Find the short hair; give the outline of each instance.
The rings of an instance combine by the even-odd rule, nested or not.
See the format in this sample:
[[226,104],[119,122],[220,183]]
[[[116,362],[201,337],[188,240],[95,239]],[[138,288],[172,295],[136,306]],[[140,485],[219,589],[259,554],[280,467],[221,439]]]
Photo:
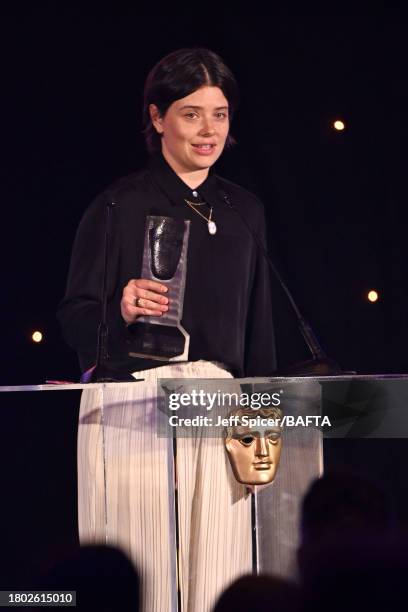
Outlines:
[[[155,104],[163,117],[171,104],[177,100],[185,97],[204,86],[212,86],[220,88],[228,102],[230,121],[238,105],[239,97],[237,84],[235,78],[230,70],[216,53],[204,48],[183,48],[167,55],[154,66],[147,77],[144,90],[143,117],[143,130],[149,154],[161,150],[161,139],[152,124],[149,109],[149,104]],[[226,146],[230,146],[235,142],[228,134]]]

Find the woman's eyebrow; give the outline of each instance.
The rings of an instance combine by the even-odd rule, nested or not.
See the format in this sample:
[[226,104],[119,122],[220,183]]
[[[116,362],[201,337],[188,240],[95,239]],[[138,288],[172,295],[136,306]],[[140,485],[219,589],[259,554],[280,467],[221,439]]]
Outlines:
[[[180,110],[183,110],[188,108],[198,110],[202,110],[203,108],[202,106],[192,105],[187,105],[180,107],[179,111]],[[215,110],[227,110],[228,108],[228,106],[219,106],[221,107],[216,107]]]

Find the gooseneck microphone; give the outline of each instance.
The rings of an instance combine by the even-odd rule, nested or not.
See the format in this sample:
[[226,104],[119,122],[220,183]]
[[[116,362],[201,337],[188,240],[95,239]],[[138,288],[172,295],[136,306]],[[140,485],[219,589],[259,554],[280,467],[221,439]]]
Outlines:
[[227,192],[223,190],[218,190],[221,196],[226,205],[236,213],[244,224],[255,243],[284,292],[294,312],[297,319],[299,329],[309,350],[312,355],[312,359],[288,367],[284,373],[289,375],[312,376],[323,376],[337,374],[341,373],[341,369],[337,363],[326,355],[311,327],[300,311],[290,291],[270,257],[266,249],[257,235],[252,229],[246,219],[232,202]]
[[108,261],[110,246],[110,240],[112,220],[112,211],[115,205],[113,201],[107,203],[105,209],[105,228],[104,251],[103,275],[102,294],[101,296],[102,308],[101,320],[98,327],[97,344],[96,361],[94,375],[95,379],[99,382],[106,380],[106,376],[105,367],[108,356],[107,342],[108,338],[107,311],[107,275]]
[[108,264],[110,249],[112,230],[112,224],[113,210],[116,205],[114,201],[106,202],[105,211],[104,254],[101,298],[101,317],[97,333],[97,337],[96,360],[95,365],[83,373],[80,379],[82,383],[104,382],[135,381],[134,378],[116,369],[113,365],[109,363],[108,344],[108,336],[109,332],[107,318],[108,286]]

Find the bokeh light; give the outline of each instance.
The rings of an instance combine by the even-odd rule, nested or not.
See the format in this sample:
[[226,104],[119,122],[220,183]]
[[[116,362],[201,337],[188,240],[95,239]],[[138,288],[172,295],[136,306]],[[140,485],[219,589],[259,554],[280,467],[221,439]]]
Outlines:
[[341,120],[335,120],[333,124],[334,128],[339,131],[343,131],[345,128],[345,123]]
[[373,303],[377,301],[378,301],[379,297],[378,292],[374,290],[370,290],[367,296],[369,301]]

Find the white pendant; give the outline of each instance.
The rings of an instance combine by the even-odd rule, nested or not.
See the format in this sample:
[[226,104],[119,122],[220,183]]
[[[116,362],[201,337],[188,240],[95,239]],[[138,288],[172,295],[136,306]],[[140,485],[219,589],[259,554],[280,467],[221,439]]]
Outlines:
[[208,230],[211,235],[215,235],[217,231],[217,227],[214,221],[208,221]]

